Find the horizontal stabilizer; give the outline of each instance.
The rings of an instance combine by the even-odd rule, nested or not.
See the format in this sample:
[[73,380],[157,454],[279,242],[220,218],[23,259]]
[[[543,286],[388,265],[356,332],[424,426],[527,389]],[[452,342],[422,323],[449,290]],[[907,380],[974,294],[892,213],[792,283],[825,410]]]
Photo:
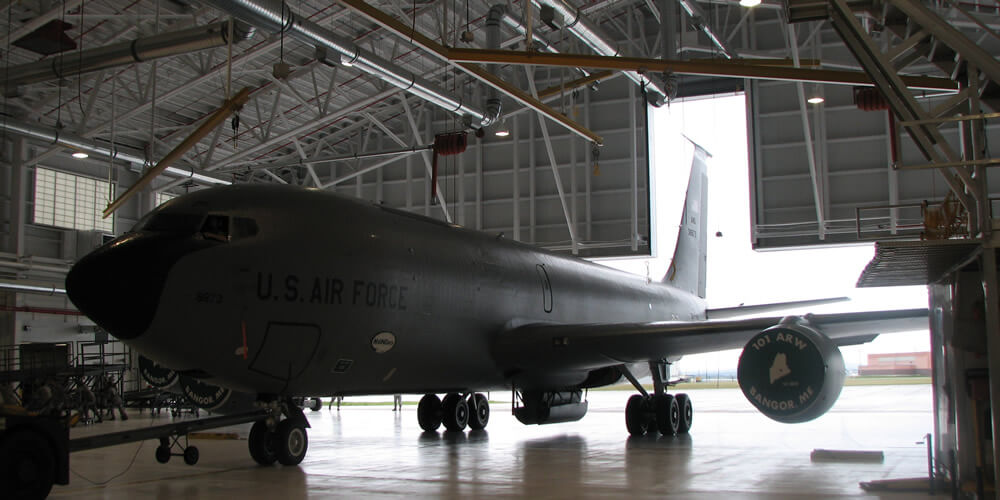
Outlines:
[[849,337],[844,337],[832,339],[835,344],[840,347],[864,344],[872,341],[880,335],[876,333],[874,334],[868,334]]
[[708,319],[727,319],[742,316],[773,312],[796,307],[823,305],[828,304],[849,301],[849,297],[832,297],[834,298],[814,299],[753,305],[746,306],[742,305],[734,307],[709,309],[705,312]]

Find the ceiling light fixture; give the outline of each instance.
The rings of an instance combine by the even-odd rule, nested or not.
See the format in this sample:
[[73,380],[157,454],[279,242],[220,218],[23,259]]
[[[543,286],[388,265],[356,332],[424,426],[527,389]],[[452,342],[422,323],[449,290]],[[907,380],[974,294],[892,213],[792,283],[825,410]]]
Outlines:
[[744,7],[750,8],[758,6],[761,2],[761,0],[739,0],[739,4]]
[[500,137],[507,137],[511,134],[506,124],[506,120],[504,118],[497,127],[495,131],[495,136]]
[[77,151],[71,154],[72,157],[79,159],[84,159],[89,157],[88,153]]

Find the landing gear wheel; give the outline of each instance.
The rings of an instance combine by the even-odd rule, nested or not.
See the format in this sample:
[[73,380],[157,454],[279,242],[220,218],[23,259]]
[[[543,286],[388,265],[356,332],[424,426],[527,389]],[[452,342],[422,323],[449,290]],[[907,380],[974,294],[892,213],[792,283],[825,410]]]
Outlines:
[[249,451],[251,456],[258,464],[268,466],[274,464],[277,460],[277,456],[274,450],[273,441],[273,433],[267,428],[266,421],[262,419],[255,422],[251,428],[248,440]]
[[194,465],[198,462],[199,456],[199,451],[197,447],[193,446],[189,446],[184,449],[183,456],[184,462],[188,465]]
[[469,408],[467,403],[461,395],[456,393],[449,393],[444,399],[442,403],[442,419],[446,429],[453,432],[461,431],[465,429],[469,420]]
[[468,424],[471,429],[476,430],[481,430],[485,428],[489,420],[490,412],[488,400],[486,396],[480,393],[473,394],[473,406]]
[[626,414],[626,427],[631,436],[642,436],[646,434],[648,421],[646,412],[644,396],[637,394],[630,397],[627,403],[625,412]]
[[277,426],[274,435],[274,447],[278,462],[286,466],[298,465],[303,459],[306,454],[308,446],[308,438],[305,428],[300,425],[292,423],[291,419],[281,420]]
[[680,412],[678,403],[675,397],[669,394],[657,394],[652,397],[653,408],[655,416],[657,428],[662,435],[671,436],[677,433],[680,419]]
[[418,421],[420,426],[424,431],[433,432],[439,428],[442,422],[442,417],[441,413],[442,405],[441,400],[434,394],[427,394],[421,398],[418,407]]
[[50,492],[55,479],[55,456],[49,444],[43,436],[32,430],[17,430],[9,432],[0,441],[0,482],[3,486],[3,493],[11,498],[45,498]]
[[322,402],[320,398],[311,398],[309,401],[308,408],[314,412],[319,411],[322,407]]
[[691,428],[693,417],[693,406],[687,394],[676,394],[675,399],[679,408],[679,421],[677,431],[678,434],[687,434]]
[[169,446],[165,446],[161,444],[161,445],[156,448],[155,453],[155,457],[156,461],[162,464],[165,464],[169,462],[171,456],[171,452]]

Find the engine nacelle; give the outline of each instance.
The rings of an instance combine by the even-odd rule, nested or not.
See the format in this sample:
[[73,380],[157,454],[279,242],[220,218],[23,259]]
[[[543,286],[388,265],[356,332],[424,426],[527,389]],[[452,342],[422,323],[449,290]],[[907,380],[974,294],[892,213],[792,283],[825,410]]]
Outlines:
[[841,392],[846,374],[843,358],[836,344],[801,317],[786,317],[777,325],[760,332],[746,344],[740,358],[738,368],[738,381],[745,396],[760,411],[771,419],[785,423],[798,423],[812,420],[822,415],[832,407]]
[[158,364],[145,356],[139,355],[138,362],[139,370],[143,380],[154,388],[164,390],[171,390],[178,380],[178,375],[175,371]]
[[179,378],[179,385],[182,395],[192,404],[196,407],[216,414],[230,414],[253,410],[255,399],[252,395],[207,383],[190,376],[181,374]]

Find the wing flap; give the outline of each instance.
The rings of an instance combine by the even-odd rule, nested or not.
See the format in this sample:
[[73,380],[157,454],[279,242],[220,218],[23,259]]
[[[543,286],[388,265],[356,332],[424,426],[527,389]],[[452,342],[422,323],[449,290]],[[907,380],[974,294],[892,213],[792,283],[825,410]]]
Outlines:
[[[752,336],[780,322],[783,317],[766,317],[739,320],[610,324],[530,324],[511,329],[499,335],[494,345],[494,353],[498,363],[505,370],[573,370],[591,370],[612,365],[641,362],[679,356],[743,347]],[[852,344],[876,334],[927,329],[928,309],[901,310],[809,315],[803,317],[835,341],[842,339],[847,343]]]

